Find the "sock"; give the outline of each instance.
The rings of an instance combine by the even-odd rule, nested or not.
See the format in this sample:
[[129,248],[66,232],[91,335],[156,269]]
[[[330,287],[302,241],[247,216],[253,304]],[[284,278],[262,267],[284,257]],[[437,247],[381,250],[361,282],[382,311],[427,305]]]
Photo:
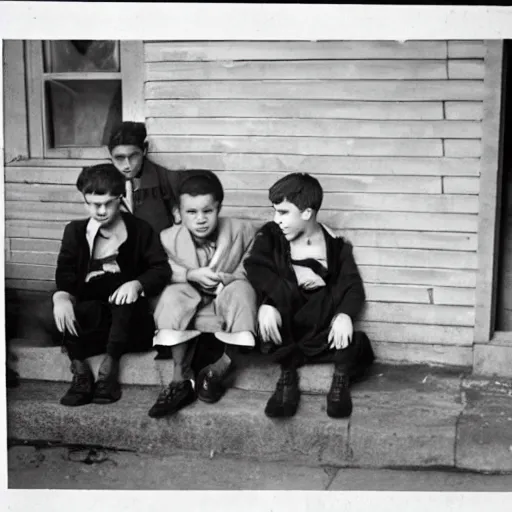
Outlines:
[[173,373],[172,382],[180,382],[184,380],[182,368],[181,364],[174,364],[174,369]]
[[224,352],[222,356],[216,361],[210,365],[210,368],[216,375],[221,376],[226,372],[229,367],[231,363],[231,358]]

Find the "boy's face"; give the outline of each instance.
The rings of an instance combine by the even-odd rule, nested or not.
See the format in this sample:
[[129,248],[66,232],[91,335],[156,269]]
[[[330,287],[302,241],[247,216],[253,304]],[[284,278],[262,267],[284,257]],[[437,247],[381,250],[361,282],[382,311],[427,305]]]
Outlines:
[[112,224],[118,217],[120,213],[120,206],[121,196],[113,196],[109,194],[85,194],[84,197],[86,208],[90,217],[94,219],[100,223],[102,227],[106,227]]
[[186,194],[180,195],[180,203],[179,208],[181,219],[183,224],[196,239],[204,239],[209,237],[213,233],[217,226],[220,208],[218,203],[214,198],[212,194],[193,196]]
[[296,205],[285,200],[280,203],[272,205],[275,210],[274,217],[274,221],[279,227],[288,241],[292,241],[297,239],[303,234],[309,219],[308,210],[301,211]]
[[111,159],[113,164],[127,179],[131,179],[137,175],[140,171],[142,166],[145,154],[145,151],[134,145],[120,145],[113,148],[111,152]]

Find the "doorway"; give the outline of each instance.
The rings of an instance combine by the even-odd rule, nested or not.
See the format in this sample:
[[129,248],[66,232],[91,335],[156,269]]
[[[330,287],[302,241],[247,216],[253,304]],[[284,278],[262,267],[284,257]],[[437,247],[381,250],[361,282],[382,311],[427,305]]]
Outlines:
[[512,331],[512,146],[510,142],[512,138],[512,40],[504,40],[504,84],[503,88],[504,128],[502,148],[503,148],[502,165],[503,169],[502,182],[502,195],[499,246],[497,295],[496,300],[497,305],[495,331]]

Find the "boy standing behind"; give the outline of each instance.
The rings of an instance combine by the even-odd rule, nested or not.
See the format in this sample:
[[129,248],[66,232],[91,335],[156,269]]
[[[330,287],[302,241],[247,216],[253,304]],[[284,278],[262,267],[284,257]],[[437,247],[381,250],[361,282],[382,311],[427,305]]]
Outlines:
[[154,314],[157,331],[154,341],[156,347],[170,347],[174,364],[173,381],[161,393],[149,412],[149,416],[156,417],[173,414],[196,399],[194,374],[191,368],[197,337],[201,334],[195,321],[198,314],[203,315],[208,311],[221,318],[223,325],[213,328],[215,338],[225,344],[224,352],[220,358],[199,372],[197,386],[199,399],[210,403],[218,401],[225,391],[224,379],[233,368],[233,358],[236,346],[253,347],[255,342],[256,295],[250,284],[246,280],[243,259],[247,254],[256,231],[251,222],[219,216],[224,194],[221,183],[213,172],[202,170],[189,170],[184,172],[179,188],[179,212],[181,223],[163,231],[160,236],[173,270],[172,284],[167,287],[157,301]]
[[293,173],[279,180],[269,189],[269,198],[275,209],[274,221],[264,225],[256,237],[251,255],[244,261],[248,279],[257,292],[259,309],[258,316],[259,330],[263,343],[274,347],[274,359],[281,365],[281,376],[265,410],[268,417],[289,417],[296,413],[300,397],[297,368],[307,363],[334,362],[334,372],[331,387],[327,397],[327,414],[333,418],[349,417],[352,411],[352,403],[349,388],[350,379],[361,376],[375,358],[366,334],[353,331],[353,322],[362,309],[365,299],[363,283],[353,257],[351,245],[342,238],[333,236],[316,218],[323,199],[323,191],[317,179],[307,174]]
[[125,121],[113,130],[108,143],[108,148],[113,165],[121,172],[126,179],[126,206],[135,216],[147,221],[153,228],[158,233],[174,224],[174,212],[176,205],[176,191],[182,171],[176,170],[171,171],[153,162],[147,158],[148,147],[146,126],[141,122]]
[[[154,326],[146,298],[159,294],[170,280],[171,272],[165,253],[156,234],[148,223],[120,210],[121,198],[125,191],[125,179],[112,164],[102,164],[82,169],[77,181],[77,188],[83,195],[89,218],[70,222],[65,228],[57,263],[56,276],[57,290],[53,296],[53,315],[56,328],[62,334],[63,344],[71,361],[73,376],[72,385],[61,400],[62,405],[77,406],[89,403],[108,403],[116,401],[121,397],[121,388],[118,381],[119,361],[123,354],[133,351],[150,350]],[[106,356],[101,365],[96,385],[86,358],[106,352]]]

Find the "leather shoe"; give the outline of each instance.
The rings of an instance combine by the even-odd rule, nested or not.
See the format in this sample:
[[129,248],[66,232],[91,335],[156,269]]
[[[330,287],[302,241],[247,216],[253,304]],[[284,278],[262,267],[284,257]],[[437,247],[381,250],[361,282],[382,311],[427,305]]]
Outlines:
[[172,382],[165,388],[161,391],[155,403],[148,412],[149,417],[156,418],[171,415],[175,413],[186,406],[195,401],[196,397],[192,384],[190,380],[178,382]]
[[350,416],[352,412],[352,401],[349,386],[349,378],[347,374],[341,371],[335,370],[332,380],[331,387],[327,395],[327,416],[334,418],[346,418]]
[[280,377],[276,385],[276,389],[267,403],[265,410],[265,414],[269,417],[273,418],[280,417],[291,417],[296,414],[300,399],[300,392],[298,384],[298,374],[296,369],[282,369]]
[[101,404],[106,404],[115,402],[120,399],[122,394],[121,390],[121,386],[118,379],[119,377],[119,361],[107,354],[101,365],[98,374],[98,378],[95,389],[93,400],[94,403]]
[[202,401],[208,403],[215,403],[219,401],[226,392],[225,380],[228,374],[234,370],[234,364],[230,362],[230,365],[221,376],[216,373],[208,366],[200,371],[198,375],[198,398]]
[[60,403],[67,406],[79,406],[91,403],[93,398],[94,390],[94,377],[87,361],[73,360],[71,364],[71,370],[73,374],[72,384],[64,396],[61,398]]

